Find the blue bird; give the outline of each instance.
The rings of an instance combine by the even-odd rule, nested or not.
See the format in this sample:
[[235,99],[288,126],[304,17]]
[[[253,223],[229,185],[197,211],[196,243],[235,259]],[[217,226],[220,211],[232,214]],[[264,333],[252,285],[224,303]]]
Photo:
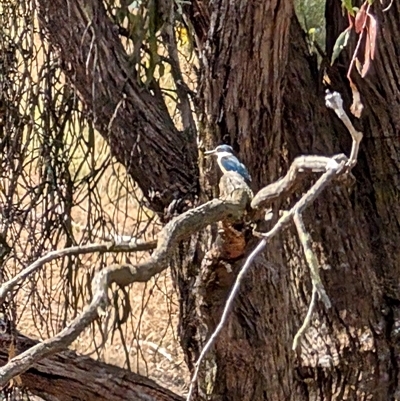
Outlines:
[[244,165],[240,162],[234,154],[232,147],[228,145],[219,145],[213,150],[204,152],[205,155],[213,155],[217,156],[217,162],[221,170],[224,174],[230,171],[236,172],[242,176],[246,181],[251,182],[251,177],[248,171]]

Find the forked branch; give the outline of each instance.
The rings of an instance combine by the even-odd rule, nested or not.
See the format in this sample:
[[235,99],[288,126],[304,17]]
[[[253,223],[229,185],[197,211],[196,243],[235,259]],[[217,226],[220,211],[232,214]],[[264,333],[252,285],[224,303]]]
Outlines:
[[19,283],[23,281],[29,276],[37,271],[47,263],[60,258],[68,256],[88,254],[90,253],[123,252],[133,252],[146,251],[156,248],[157,242],[155,241],[144,243],[132,244],[126,243],[116,244],[112,242],[101,244],[89,244],[71,247],[58,250],[51,251],[31,264],[5,283],[0,286],[0,305],[3,303],[8,293],[14,289],[17,285]]
[[[334,178],[339,172],[343,170],[344,163],[338,164],[334,159],[329,159],[327,170],[298,202],[287,212],[282,215],[272,229],[266,233],[262,234],[263,238],[247,258],[237,277],[233,287],[226,303],[220,320],[216,328],[206,343],[196,363],[194,372],[187,397],[187,401],[191,399],[195,383],[196,383],[201,363],[207,353],[215,341],[225,324],[233,305],[233,302],[239,290],[241,282],[244,277],[251,266],[254,259],[265,247],[270,240],[288,226],[295,215],[303,210],[310,205]],[[321,281],[316,278],[321,292],[325,293]],[[326,303],[330,306],[330,302],[326,295]]]

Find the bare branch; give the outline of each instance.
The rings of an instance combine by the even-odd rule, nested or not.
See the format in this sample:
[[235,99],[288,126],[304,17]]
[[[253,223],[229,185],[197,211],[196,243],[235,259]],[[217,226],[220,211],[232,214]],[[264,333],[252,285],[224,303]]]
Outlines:
[[282,215],[276,224],[268,233],[262,234],[263,237],[269,239],[276,235],[279,231],[289,223],[293,217],[295,213],[300,213],[313,202],[332,180],[337,174],[341,172],[344,164],[338,164],[335,160],[331,159],[327,166],[327,170],[290,210]]
[[[87,107],[93,114],[96,127],[109,144],[113,153],[124,166],[140,187],[154,210],[160,213],[178,196],[193,199],[197,189],[196,185],[198,180],[196,136],[194,132],[179,132],[172,121],[163,98],[140,83],[136,71],[118,35],[118,30],[108,16],[103,2],[92,0],[69,0],[67,6],[65,0],[37,0],[39,23],[48,31],[47,39],[59,52],[60,65],[66,75]],[[72,23],[75,29],[69,29]],[[156,169],[153,160],[157,160]]]
[[309,326],[310,324],[312,315],[314,311],[316,304],[316,300],[317,290],[315,286],[313,285],[312,291],[312,295],[308,310],[306,316],[302,325],[299,329],[294,337],[293,341],[292,350],[296,350],[299,344],[299,342],[302,337]]
[[293,349],[297,348],[298,342],[309,324],[316,302],[317,292],[327,308],[331,308],[331,303],[323,286],[318,270],[318,264],[317,259],[311,247],[311,239],[304,226],[301,216],[302,212],[311,204],[334,178],[345,172],[349,172],[356,162],[360,143],[362,138],[362,133],[355,130],[343,108],[343,104],[340,94],[336,92],[326,94],[326,105],[334,110],[347,127],[353,139],[353,143],[350,158],[348,158],[343,154],[339,154],[332,157],[316,156],[302,156],[295,159],[286,175],[277,181],[260,190],[253,199],[251,203],[252,208],[267,207],[274,200],[285,197],[295,191],[297,183],[301,181],[300,173],[309,172],[325,172],[315,183],[288,212],[283,213],[275,225],[269,232],[259,235],[263,238],[249,256],[240,271],[224,308],[220,321],[204,347],[198,359],[190,385],[187,401],[191,398],[202,360],[223,328],[233,304],[234,299],[239,290],[240,284],[255,257],[264,249],[268,241],[286,227],[292,219],[294,220],[310,271],[313,288],[313,294],[305,320],[294,339]]
[[319,268],[317,258],[311,246],[311,239],[309,233],[306,231],[302,217],[300,212],[296,212],[293,217],[293,220],[295,224],[301,244],[302,244],[306,260],[310,270],[310,274],[313,286],[315,287],[321,300],[322,300],[326,308],[331,308],[331,303],[327,295],[321,280],[319,273]]
[[326,102],[326,106],[334,110],[337,115],[345,125],[353,139],[351,153],[349,158],[348,165],[351,169],[356,164],[358,155],[359,147],[361,141],[363,137],[363,134],[355,129],[343,107],[343,101],[340,94],[337,92],[331,92],[327,91],[325,98]]
[[180,65],[178,49],[175,36],[174,25],[175,12],[174,9],[174,4],[172,1],[169,5],[169,10],[166,10],[168,17],[167,21],[163,29],[163,36],[170,58],[171,72],[175,82],[177,95],[179,100],[178,105],[181,112],[183,128],[187,131],[196,132],[196,128],[191,108],[189,96],[192,92],[187,85],[184,80]]
[[319,273],[319,268],[316,256],[311,247],[311,239],[309,233],[306,231],[302,217],[301,212],[297,211],[294,215],[293,218],[298,234],[300,241],[302,245],[307,263],[309,267],[312,284],[312,296],[307,314],[302,325],[296,334],[293,341],[292,349],[296,351],[300,340],[310,323],[312,315],[316,305],[316,294],[318,294],[320,298],[324,303],[326,308],[331,308],[331,303],[323,285]]
[[107,304],[107,290],[112,283],[116,283],[121,286],[125,286],[134,282],[145,282],[168,267],[169,257],[179,242],[183,239],[213,223],[232,216],[241,217],[250,200],[247,185],[243,182],[243,187],[241,191],[237,188],[233,193],[231,198],[227,198],[223,200],[215,199],[194,209],[188,211],[170,221],[160,232],[156,249],[147,261],[136,266],[128,264],[124,265],[112,265],[98,272],[92,281],[93,295],[91,303],[65,328],[52,338],[46,340],[10,360],[6,365],[0,368],[0,387],[4,386],[12,378],[24,372],[33,364],[42,358],[64,349],[71,344],[88,325],[96,318],[98,314]]
[[339,93],[335,92],[331,93],[327,91],[326,100],[327,107],[332,108],[345,125],[353,139],[351,153],[349,158],[343,154],[334,155],[333,157],[310,155],[300,156],[295,159],[289,169],[286,175],[275,182],[265,187],[258,192],[253,199],[251,204],[252,208],[266,208],[276,199],[286,197],[295,191],[297,185],[301,180],[301,174],[308,173],[324,172],[329,162],[335,161],[339,164],[346,160],[347,171],[356,165],[359,147],[363,134],[355,129],[348,116],[343,108],[343,102]]
[[155,248],[158,242],[156,241],[139,244],[129,244],[125,243],[117,244],[113,243],[97,244],[88,244],[80,246],[71,247],[58,250],[51,251],[44,256],[38,259],[33,263],[8,281],[1,285],[0,290],[0,305],[4,302],[6,295],[20,282],[26,279],[27,277],[35,272],[45,264],[62,257],[75,255],[79,255],[91,253],[97,253],[114,252],[118,253],[123,252],[134,252],[151,250]]
[[390,1],[387,7],[386,7],[381,11],[383,12],[387,12],[391,7],[393,3],[393,0],[390,0]]
[[[90,358],[86,356],[79,355],[74,351],[66,350],[41,360],[34,364],[30,369],[20,376],[23,387],[31,393],[47,400],[67,401],[76,400],[95,401],[124,400],[147,401],[180,401],[184,399],[148,378],[125,369]],[[16,353],[21,353],[37,345],[37,341],[24,336],[18,332],[12,334],[0,331],[0,365],[6,364],[9,357],[8,352],[12,343],[14,344]]]
[[195,366],[195,370],[191,381],[188,394],[186,400],[190,401],[194,387],[194,385],[197,379],[201,363],[207,353],[213,344],[219,334],[223,328],[233,304],[233,300],[234,300],[239,290],[241,282],[251,265],[254,259],[265,247],[267,240],[263,239],[251,253],[247,259],[245,263],[241,269],[237,277],[234,285],[228,298],[226,303],[220,320],[216,328],[202,350],[198,359]]
[[286,175],[275,182],[270,184],[262,189],[256,194],[251,203],[252,208],[259,208],[261,207],[266,208],[275,200],[279,198],[283,198],[293,193],[296,188],[296,186],[301,180],[301,174],[308,173],[312,173],[325,172],[328,164],[332,159],[338,163],[343,161],[347,161],[347,157],[343,154],[339,154],[332,157],[318,156],[313,155],[307,156],[300,156],[295,159],[289,169]]

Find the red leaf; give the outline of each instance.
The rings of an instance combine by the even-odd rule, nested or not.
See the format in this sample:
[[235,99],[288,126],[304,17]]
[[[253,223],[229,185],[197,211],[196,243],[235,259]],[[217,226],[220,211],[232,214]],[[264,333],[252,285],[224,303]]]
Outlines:
[[367,16],[367,12],[366,10],[368,6],[368,4],[366,1],[360,8],[357,13],[355,19],[355,25],[354,23],[356,33],[360,33],[363,29],[366,23]]

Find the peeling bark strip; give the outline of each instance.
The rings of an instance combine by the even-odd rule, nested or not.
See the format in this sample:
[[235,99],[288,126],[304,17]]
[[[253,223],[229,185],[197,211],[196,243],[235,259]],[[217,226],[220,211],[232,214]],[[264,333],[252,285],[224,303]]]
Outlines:
[[112,152],[137,182],[155,211],[160,212],[176,197],[187,196],[192,199],[197,190],[198,173],[197,168],[197,147],[194,133],[178,131],[172,122],[162,98],[152,95],[148,89],[139,85],[135,72],[135,66],[130,63],[115,28],[106,13],[102,2],[94,0],[69,0],[67,8],[64,0],[37,0],[39,7],[39,18],[49,35],[49,41],[58,49],[63,71],[75,87],[83,101],[92,114],[97,129],[110,145]]
[[[32,393],[47,400],[68,401],[76,400],[93,401],[123,401],[127,400],[148,401],[183,401],[181,397],[158,385],[152,380],[124,369],[85,357],[79,356],[74,351],[63,351],[56,355],[43,359],[35,364],[20,377],[23,387],[27,389]],[[7,351],[12,343],[15,343],[17,353],[22,353],[39,343],[22,335],[12,336],[6,333],[0,333],[0,366],[7,364],[9,356]]]

